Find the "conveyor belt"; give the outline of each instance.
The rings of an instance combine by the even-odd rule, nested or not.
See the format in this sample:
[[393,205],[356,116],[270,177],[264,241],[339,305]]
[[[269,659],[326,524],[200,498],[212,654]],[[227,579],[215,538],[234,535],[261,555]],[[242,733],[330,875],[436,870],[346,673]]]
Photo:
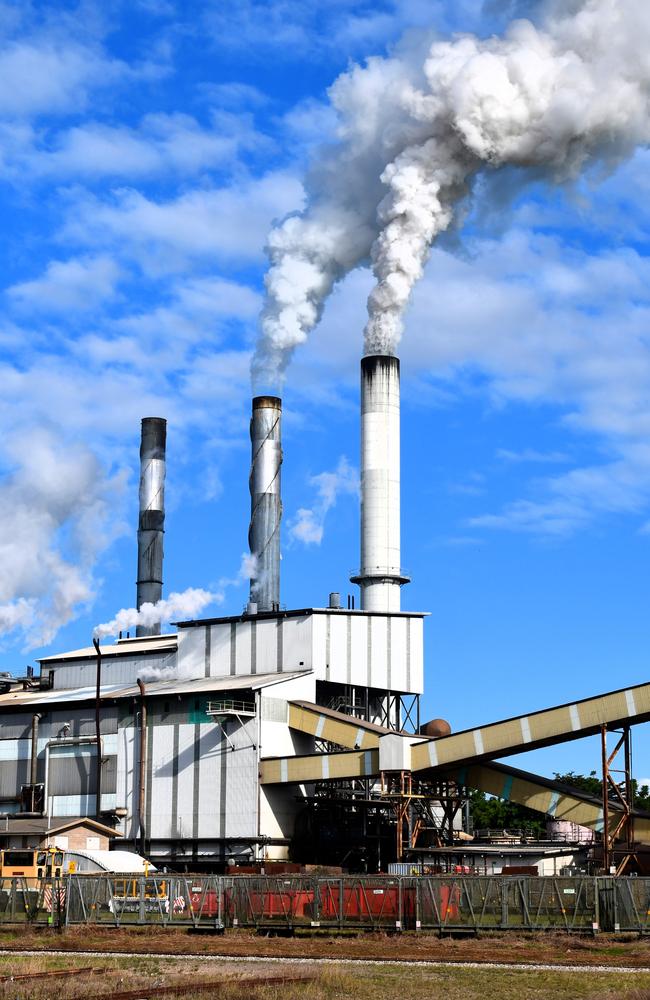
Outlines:
[[309,702],[291,702],[289,706],[289,727],[329,742],[352,749],[366,749],[379,747],[379,738],[391,730]]
[[412,769],[416,771],[432,767],[470,763],[507,756],[596,734],[603,724],[613,727],[638,724],[650,720],[650,683],[643,684],[457,733],[414,746],[412,750]]
[[[602,832],[603,822],[602,802],[593,797],[552,780],[500,764],[482,763],[457,768],[444,773],[462,785],[488,793],[548,815]],[[378,746],[380,736],[390,733],[388,729],[309,702],[290,703],[289,725],[293,728],[349,748],[371,749]],[[636,819],[635,828],[640,840],[650,839],[650,817]],[[619,821],[620,812],[613,804],[611,812],[613,827]]]
[[[596,734],[604,723],[611,728],[625,724],[633,725],[650,720],[650,683],[632,687],[438,738],[415,743],[410,750],[412,771],[452,767],[515,754]],[[362,729],[357,719],[350,723],[342,720],[341,714],[307,703],[295,703],[289,725],[315,735],[320,725],[322,737],[326,726],[332,735],[336,729],[338,738],[327,737],[340,744],[349,737],[349,726]],[[317,760],[336,757],[347,758],[346,754],[317,755],[303,757],[271,758],[262,761],[262,780],[271,783],[288,779],[280,777],[279,762],[282,758],[298,781],[325,780]],[[352,765],[350,757],[335,765],[347,772]],[[364,745],[372,745],[372,736],[366,736]],[[377,726],[368,731],[378,738]],[[359,776],[346,773],[340,777]]]
[[[477,733],[486,735],[487,746],[500,748],[488,752],[503,755],[597,733],[603,721],[612,726],[623,723],[636,724],[650,718],[650,684],[635,687],[488,726],[412,745],[411,752],[413,770],[430,770],[449,774],[461,783],[539,811],[598,831],[602,830],[602,806],[599,801],[551,780],[501,765],[471,760],[449,769],[440,765],[454,753],[452,740],[463,755],[467,753],[468,739],[476,749]],[[356,751],[283,758],[267,758],[261,762],[261,783],[313,782],[378,775],[379,769],[378,740],[390,730],[308,702],[290,703],[289,722],[291,727],[342,746],[354,747]],[[650,817],[638,817],[635,821],[636,839],[650,842]],[[520,743],[501,748],[505,737],[519,732]],[[612,806],[612,824],[621,814]],[[432,765],[431,760],[434,753],[439,763]]]

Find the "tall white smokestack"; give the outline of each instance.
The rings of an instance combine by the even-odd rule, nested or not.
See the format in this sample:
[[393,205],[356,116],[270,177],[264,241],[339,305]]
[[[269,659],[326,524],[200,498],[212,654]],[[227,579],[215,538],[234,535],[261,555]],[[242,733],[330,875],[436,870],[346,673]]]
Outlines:
[[[138,543],[137,610],[145,603],[156,603],[162,598],[163,570],[163,543],[165,514],[164,505],[164,488],[166,461],[166,419],[148,416],[142,419],[141,432]],[[160,635],[160,623],[149,626],[139,625],[136,629],[136,636]]]
[[251,508],[251,518],[249,530],[249,546],[251,554],[256,560],[255,576],[251,579],[250,596],[251,603],[256,604],[258,611],[268,612],[279,609],[280,595],[280,525],[282,513],[281,492],[281,470],[282,458],[281,435],[281,399],[274,396],[258,396],[253,399],[250,429],[252,452],[250,480]]
[[392,355],[370,355],[361,360],[361,566],[358,574],[351,579],[361,587],[361,608],[368,611],[391,612],[400,611],[400,587],[409,580],[401,571],[400,517],[400,360]]

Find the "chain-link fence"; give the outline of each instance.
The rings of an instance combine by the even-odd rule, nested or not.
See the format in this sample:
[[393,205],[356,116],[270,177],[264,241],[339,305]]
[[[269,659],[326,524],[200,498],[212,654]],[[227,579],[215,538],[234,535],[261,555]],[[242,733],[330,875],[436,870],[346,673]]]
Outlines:
[[559,930],[569,932],[622,931],[650,934],[650,879],[636,878],[497,876],[391,876],[321,877],[298,875],[270,876],[216,876],[160,875],[141,877],[75,874],[59,880],[0,879],[0,924],[32,923],[59,926],[77,924],[186,926],[215,928],[244,927],[259,929],[355,929],[403,931]]

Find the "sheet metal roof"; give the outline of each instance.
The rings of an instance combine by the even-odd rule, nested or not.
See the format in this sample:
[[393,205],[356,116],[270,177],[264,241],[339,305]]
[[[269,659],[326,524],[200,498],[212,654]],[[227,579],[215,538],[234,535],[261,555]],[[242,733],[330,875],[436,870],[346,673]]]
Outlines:
[[[115,644],[100,645],[102,658],[134,655],[165,651],[173,651],[177,649],[177,633],[171,633],[160,636],[147,638],[119,640]],[[95,646],[91,646],[45,657],[38,660],[41,664],[48,664],[72,660],[96,657]]]
[[88,817],[76,817],[59,820],[51,821],[46,817],[26,817],[6,815],[0,821],[0,839],[15,835],[26,835],[30,834],[41,835],[54,835],[83,825],[90,829],[98,831],[112,837],[123,837],[122,833],[115,829]]
[[312,608],[306,608],[265,612],[249,615],[248,614],[216,618],[180,621],[173,623],[178,629],[243,621],[273,620],[318,614],[369,616],[416,618],[428,617],[431,612],[414,612],[406,611],[384,612],[342,608],[337,609],[329,608]]
[[[188,679],[175,679],[153,682],[145,684],[145,693],[147,697],[251,689],[256,690],[278,684],[285,681],[311,674],[311,670],[289,672]],[[94,701],[95,695],[95,685],[81,688],[42,691],[38,690],[11,692],[0,696],[0,708],[66,704],[72,702]],[[113,700],[139,696],[138,686],[113,685],[102,685],[101,696],[103,700]]]

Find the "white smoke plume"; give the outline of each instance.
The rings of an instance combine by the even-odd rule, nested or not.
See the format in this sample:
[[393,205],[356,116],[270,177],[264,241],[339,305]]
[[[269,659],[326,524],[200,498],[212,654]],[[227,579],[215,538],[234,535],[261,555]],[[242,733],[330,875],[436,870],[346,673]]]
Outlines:
[[19,434],[4,442],[4,456],[9,469],[0,489],[0,635],[19,634],[24,638],[24,649],[29,650],[50,642],[59,629],[94,598],[93,570],[99,555],[123,528],[115,512],[119,505],[117,499],[124,489],[123,476],[110,477],[89,449],[58,440],[47,430]]
[[121,609],[112,620],[96,627],[93,631],[94,638],[102,638],[133,629],[139,626],[149,627],[169,622],[176,618],[185,619],[192,619],[210,604],[223,602],[223,593],[213,592],[198,588],[189,588],[185,591],[172,593],[167,597],[155,603],[144,602],[139,611],[135,608]]
[[650,139],[650,5],[636,0],[585,0],[551,7],[539,27],[526,20],[513,21],[503,37],[483,39],[465,35],[418,48],[402,46],[390,59],[373,58],[336,79],[329,96],[339,119],[338,143],[323,152],[307,180],[308,206],[304,213],[287,218],[270,233],[268,244],[267,298],[252,373],[255,385],[277,385],[295,347],[304,341],[320,317],[325,300],[335,283],[353,268],[370,260],[376,280],[369,298],[364,353],[393,353],[401,337],[403,312],[415,283],[422,274],[432,242],[458,219],[460,205],[479,172],[513,165],[552,182],[569,181],[594,164],[613,165]]
[[197,588],[189,588],[182,592],[175,592],[155,603],[147,602],[142,604],[140,610],[136,608],[121,609],[110,622],[96,626],[93,631],[93,636],[100,639],[134,629],[140,626],[148,627],[170,623],[175,619],[193,619],[211,604],[222,604],[225,598],[225,589],[239,585],[255,576],[257,569],[257,559],[248,553],[243,553],[239,570],[235,577],[219,579],[216,591]]
[[289,527],[290,538],[307,545],[311,544],[320,545],[323,537],[326,516],[341,494],[359,494],[359,472],[350,465],[346,457],[342,455],[335,470],[331,472],[324,472],[310,477],[310,484],[317,488],[317,502],[310,508],[299,508]]

